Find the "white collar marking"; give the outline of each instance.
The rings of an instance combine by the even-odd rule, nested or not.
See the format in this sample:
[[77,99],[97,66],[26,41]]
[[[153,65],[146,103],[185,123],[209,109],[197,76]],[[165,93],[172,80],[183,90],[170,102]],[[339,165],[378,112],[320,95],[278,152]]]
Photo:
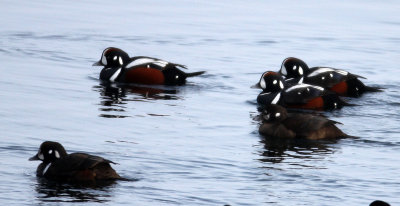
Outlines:
[[43,177],[51,165],[51,163],[47,164],[42,173]]
[[122,69],[123,68],[119,68],[110,78],[110,81],[112,82],[116,81],[115,80],[119,75]]
[[281,93],[278,93],[271,103],[272,104],[277,104],[280,99]]

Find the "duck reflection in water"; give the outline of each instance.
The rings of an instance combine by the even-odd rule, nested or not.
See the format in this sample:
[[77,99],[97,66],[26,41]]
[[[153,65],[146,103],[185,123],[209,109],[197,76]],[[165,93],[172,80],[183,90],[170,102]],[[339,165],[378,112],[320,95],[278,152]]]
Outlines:
[[102,182],[101,184],[92,185],[88,184],[82,185],[62,183],[50,180],[44,179],[46,178],[37,177],[37,184],[35,189],[37,193],[37,199],[43,202],[96,202],[101,203],[110,201],[113,193],[111,191],[116,183],[115,181]]
[[286,159],[321,159],[325,156],[334,153],[335,151],[333,144],[337,142],[336,140],[317,140],[319,141],[304,139],[296,139],[284,138],[270,137],[262,136],[260,143],[263,147],[263,150],[259,152],[261,157],[259,160],[263,162],[276,163],[280,163]]
[[334,125],[339,122],[337,122],[327,119],[321,115],[306,113],[288,113],[286,109],[278,105],[270,105],[258,116],[254,119],[260,122],[259,132],[262,137],[261,145],[263,144],[265,150],[261,152],[262,159],[260,160],[266,162],[278,163],[286,159],[304,159],[308,158],[315,159],[320,159],[322,155],[330,154],[334,152],[332,144],[336,143],[338,139],[349,136]]
[[[121,84],[102,82],[101,84],[93,87],[93,90],[100,92],[100,105],[105,106],[101,108],[100,107],[100,111],[107,112],[107,114],[102,114],[99,116],[107,118],[124,118],[130,116],[123,115],[126,111],[125,112],[127,102],[134,101],[141,101],[164,100],[175,100],[183,98],[179,97],[177,88],[173,86],[148,86],[128,84]],[[108,114],[111,112],[118,113],[116,114]]]

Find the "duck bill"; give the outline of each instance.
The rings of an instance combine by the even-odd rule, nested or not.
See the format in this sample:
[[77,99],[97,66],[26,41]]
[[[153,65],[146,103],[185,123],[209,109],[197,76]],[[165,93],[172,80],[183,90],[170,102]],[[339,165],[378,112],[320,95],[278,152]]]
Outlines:
[[99,62],[95,62],[92,66],[105,66],[100,62],[102,61],[97,61]]
[[37,154],[35,155],[30,158],[29,157],[29,161],[33,161],[40,160],[40,159]]
[[257,89],[261,89],[261,87],[259,83],[258,83],[254,85],[249,88]]

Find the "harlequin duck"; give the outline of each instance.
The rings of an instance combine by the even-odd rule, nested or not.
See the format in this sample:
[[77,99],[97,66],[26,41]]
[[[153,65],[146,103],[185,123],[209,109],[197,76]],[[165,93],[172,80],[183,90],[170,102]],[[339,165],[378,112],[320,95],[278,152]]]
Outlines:
[[378,87],[372,87],[364,85],[359,79],[366,79],[363,77],[358,75],[352,74],[344,70],[327,67],[315,67],[309,68],[307,64],[299,58],[289,57],[284,60],[279,71],[279,73],[285,76],[288,83],[305,83],[320,86],[335,92],[339,95],[344,96],[355,97],[359,97],[365,92],[377,92],[382,90]]
[[37,154],[29,159],[30,161],[39,160],[43,162],[38,167],[36,173],[37,176],[61,181],[74,182],[94,182],[104,180],[111,180],[122,179],[110,165],[110,163],[116,163],[98,156],[91,155],[83,153],[76,153],[68,154],[59,142],[45,141],[41,145]]
[[369,205],[372,206],[390,206],[390,204],[386,202],[380,200],[376,200],[374,201]]
[[100,74],[100,79],[106,81],[112,82],[131,83],[154,85],[182,85],[186,83],[186,78],[200,75],[206,72],[202,71],[200,72],[186,73],[178,68],[186,69],[186,66],[169,62],[155,58],[142,56],[138,56],[130,58],[126,52],[118,48],[111,47],[104,49],[100,60],[92,65],[95,66],[104,66]]
[[277,105],[268,105],[262,114],[263,124],[259,128],[259,132],[264,135],[272,137],[283,138],[303,138],[315,140],[320,139],[335,139],[348,136],[335,126],[336,122],[325,118],[321,116],[317,116],[309,114],[292,113],[288,113],[284,107]]
[[280,74],[275,72],[267,71],[261,76],[260,80],[254,87],[263,89],[263,92],[260,93],[257,98],[257,102],[262,105],[278,104],[287,107],[304,109],[327,110],[335,109],[339,109],[346,105],[350,105],[339,98],[338,95],[333,92],[325,90],[324,88],[318,86],[306,84],[296,84],[289,87]]

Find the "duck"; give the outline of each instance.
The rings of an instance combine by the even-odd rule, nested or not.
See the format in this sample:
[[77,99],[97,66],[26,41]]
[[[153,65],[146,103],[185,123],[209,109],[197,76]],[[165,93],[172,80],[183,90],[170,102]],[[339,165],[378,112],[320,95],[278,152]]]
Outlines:
[[282,75],[276,72],[271,71],[267,71],[262,74],[259,82],[252,88],[259,88],[263,90],[257,97],[257,101],[259,105],[264,106],[272,104],[278,104],[286,107],[293,108],[315,110],[330,110],[339,109],[344,106],[348,106],[352,105],[344,101],[335,93],[327,90],[322,87],[303,83],[289,85],[285,80]]
[[266,136],[270,137],[281,138],[302,138],[311,140],[330,139],[337,139],[349,136],[339,129],[335,124],[339,124],[339,122],[333,121],[321,116],[303,113],[288,113],[286,108],[279,105],[268,105],[262,113],[261,118],[263,122],[259,128],[259,133]]
[[390,204],[384,201],[378,200],[373,201],[372,204],[371,202],[369,206],[390,206]]
[[111,161],[98,156],[82,153],[74,153],[68,154],[64,148],[60,143],[51,141],[46,141],[41,144],[37,154],[28,159],[31,161],[36,161],[34,160],[42,161],[37,168],[36,172],[36,176],[59,181],[74,182],[93,182],[105,180],[113,180],[122,179],[120,175],[112,168],[110,164],[116,164]]
[[360,79],[367,79],[359,75],[353,74],[344,70],[330,67],[315,67],[309,68],[307,64],[302,60],[298,58],[293,57],[289,57],[283,60],[279,73],[284,76],[289,84],[305,83],[313,85],[319,86],[332,91],[336,93],[341,96],[354,97],[359,97],[366,92],[379,92],[383,89],[379,87],[366,86]]
[[204,71],[189,73],[184,72],[180,69],[187,69],[187,67],[181,64],[173,63],[156,58],[144,56],[140,56],[130,57],[127,52],[126,52],[121,49],[113,47],[107,47],[102,53],[100,60],[94,63],[93,66],[104,66],[100,73],[100,78],[102,81],[111,82],[142,84],[147,85],[167,85],[172,86],[185,84],[187,78],[201,75],[205,73]]

